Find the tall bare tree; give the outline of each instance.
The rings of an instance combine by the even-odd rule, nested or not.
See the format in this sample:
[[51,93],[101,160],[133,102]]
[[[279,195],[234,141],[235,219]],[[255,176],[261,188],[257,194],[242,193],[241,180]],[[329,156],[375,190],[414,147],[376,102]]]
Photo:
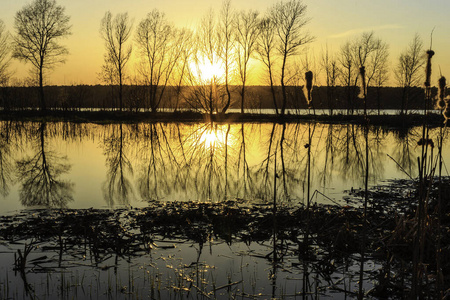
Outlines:
[[[354,57],[356,58],[359,68],[364,68],[365,72],[365,78],[361,78],[364,82],[365,90],[367,90],[375,76],[381,72],[387,72],[387,62],[389,53],[388,50],[389,49],[388,45],[379,38],[375,37],[374,32],[366,32],[361,35],[359,39],[355,40],[354,49],[355,53]],[[366,95],[364,92],[364,114],[366,114],[367,105],[366,100]]]
[[126,65],[131,57],[132,47],[126,45],[131,35],[132,27],[132,22],[128,17],[127,13],[118,14],[113,18],[112,14],[108,10],[101,21],[100,33],[105,42],[106,52],[104,59],[105,61],[104,70],[114,70],[114,72],[110,73],[117,77],[119,85],[119,109],[123,110],[123,84]]
[[388,82],[389,78],[389,68],[387,60],[386,60],[384,64],[375,73],[373,81],[374,81],[374,86],[376,87],[377,97],[377,103],[378,115],[382,114],[381,113],[381,97],[382,87]]
[[325,49],[322,53],[321,61],[321,65],[325,72],[325,76],[327,91],[327,99],[329,110],[331,116],[333,113],[333,109],[335,104],[334,102],[336,98],[336,89],[337,79],[339,75],[338,61],[335,55],[329,53],[328,44]]
[[221,46],[218,37],[218,26],[215,17],[214,11],[211,9],[202,19],[196,32],[196,42],[197,46],[193,58],[193,66],[190,67],[194,69],[189,75],[189,81],[192,89],[185,99],[188,105],[195,109],[200,109],[212,115],[214,111],[218,112],[219,98],[218,84],[221,78],[216,74],[206,74],[208,70],[202,70],[203,66],[214,67],[219,66],[221,61],[218,53]]
[[64,7],[57,5],[55,0],[35,0],[16,13],[14,26],[16,31],[14,39],[13,57],[32,64],[39,77],[39,90],[41,110],[46,111],[46,105],[44,95],[43,82],[44,70],[53,68],[56,64],[64,62],[64,57],[68,52],[67,48],[58,43],[60,39],[71,34],[70,30],[71,26],[69,25],[70,17],[66,15]]
[[280,80],[283,98],[281,110],[281,115],[285,114],[287,102],[286,79],[286,72],[288,64],[290,58],[298,54],[300,47],[310,42],[314,39],[309,33],[304,31],[304,28],[310,19],[306,17],[306,12],[307,6],[300,0],[292,0],[287,2],[279,2],[273,6],[271,13],[273,19],[276,25],[276,32],[278,39],[276,49],[282,60]]
[[11,78],[11,73],[9,69],[11,58],[10,54],[11,50],[9,41],[8,34],[5,30],[4,22],[0,19],[0,87],[2,91],[0,95],[0,99],[4,110],[8,110],[10,104],[7,98],[6,92],[6,88],[9,82],[10,76]]
[[259,28],[259,37],[258,37],[256,50],[258,55],[259,60],[261,60],[267,70],[268,75],[268,79],[270,86],[274,108],[277,116],[279,113],[276,94],[275,87],[275,73],[274,75],[276,57],[275,54],[275,22],[269,17],[264,17],[259,23],[258,30]]
[[8,36],[8,34],[5,29],[5,26],[2,20],[0,20],[0,86],[5,86],[7,83],[10,76],[10,72],[8,70],[10,63],[11,58],[10,55],[10,46]]
[[232,50],[234,46],[234,41],[235,31],[233,26],[235,15],[231,7],[231,0],[225,0],[222,5],[222,10],[221,8],[218,29],[218,40],[221,45],[218,49],[219,56],[222,58],[224,66],[225,83],[226,97],[227,97],[225,105],[222,109],[222,113],[225,113],[228,109],[231,103],[231,94],[229,85],[230,79],[230,73],[232,66]]
[[155,10],[149,13],[145,19],[140,22],[137,29],[137,36],[136,40],[140,50],[140,54],[144,61],[142,69],[142,73],[145,78],[145,82],[149,87],[150,107],[152,111],[156,111],[160,105],[165,91],[169,81],[173,73],[178,60],[181,58],[186,39],[184,31],[179,31],[171,24],[166,19],[165,14]]
[[236,40],[237,64],[241,88],[240,92],[241,100],[241,113],[244,113],[245,97],[246,85],[248,80],[249,64],[250,59],[254,54],[259,31],[258,32],[259,13],[255,11],[241,11],[237,16],[235,20]]
[[398,59],[398,62],[394,70],[394,75],[398,85],[402,88],[402,93],[401,114],[407,114],[408,108],[408,101],[411,95],[411,88],[415,86],[421,86],[423,79],[423,74],[422,69],[425,62],[422,51],[423,51],[423,43],[419,35],[416,33],[408,48],[401,53]]
[[353,107],[354,109],[353,100],[353,96],[355,88],[353,85],[353,79],[355,76],[357,66],[354,62],[353,54],[352,49],[352,45],[349,40],[343,45],[341,47],[338,56],[339,65],[340,73],[341,84],[345,87],[347,99],[347,103],[348,107],[347,112],[349,114],[353,114]]
[[189,80],[190,69],[189,65],[193,54],[193,33],[190,29],[184,28],[179,31],[178,40],[180,41],[178,42],[181,53],[180,57],[177,61],[175,73],[176,75],[173,77],[177,79],[174,84],[175,88],[175,103],[174,107],[175,111],[179,108],[179,104],[181,99],[184,86],[188,84]]

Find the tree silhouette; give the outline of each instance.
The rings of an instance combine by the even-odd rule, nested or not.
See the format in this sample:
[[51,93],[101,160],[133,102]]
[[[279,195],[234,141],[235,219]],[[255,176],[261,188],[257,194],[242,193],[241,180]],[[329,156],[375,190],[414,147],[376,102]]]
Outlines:
[[237,55],[237,63],[241,88],[240,92],[241,100],[241,113],[244,113],[246,85],[248,80],[249,62],[250,58],[253,56],[256,46],[257,39],[259,31],[258,30],[258,12],[254,11],[241,11],[237,16],[235,20]]
[[422,84],[423,76],[422,69],[425,63],[423,55],[423,43],[419,35],[416,33],[408,48],[401,53],[398,59],[398,62],[394,70],[394,74],[398,85],[402,88],[402,101],[400,115],[407,114],[408,108],[408,101],[411,96],[411,88],[414,86],[421,86]]
[[228,109],[231,103],[231,95],[229,83],[230,81],[230,70],[233,64],[232,55],[232,49],[234,48],[235,38],[235,33],[233,21],[235,17],[234,13],[231,7],[231,0],[225,0],[222,5],[222,8],[220,14],[220,19],[218,27],[218,40],[220,44],[218,53],[222,60],[224,64],[226,99],[225,105],[222,109],[222,113],[225,113]]
[[[378,74],[386,72],[387,68],[388,50],[388,45],[380,39],[375,37],[373,31],[368,33],[363,33],[359,39],[355,40],[354,47],[356,61],[360,69],[360,75],[360,80],[364,87],[362,88],[363,92],[364,106],[364,115],[366,115],[367,103],[366,98],[368,97],[366,92],[372,81],[376,76]],[[364,75],[361,71],[364,70]]]
[[121,123],[118,128],[118,132],[113,127],[113,131],[109,138],[106,139],[104,143],[105,150],[105,154],[107,158],[108,174],[107,172],[107,181],[104,188],[104,196],[109,206],[112,206],[116,204],[128,204],[130,200],[130,196],[134,196],[131,182],[128,177],[133,175],[133,169],[130,161],[125,152],[127,144],[123,131],[123,126]]
[[38,73],[39,81],[39,88],[40,104],[42,112],[46,110],[46,103],[44,97],[43,80],[44,70],[50,69],[59,63],[64,63],[64,57],[68,52],[67,48],[57,43],[60,39],[71,34],[70,30],[71,26],[69,25],[70,17],[65,14],[65,9],[61,6],[57,5],[55,0],[35,0],[16,13],[15,20],[15,26],[16,34],[14,38],[13,57],[26,62],[30,62]]
[[10,45],[9,41],[8,34],[5,30],[4,22],[0,19],[0,87],[2,91],[0,98],[2,102],[3,109],[8,110],[10,105],[9,100],[6,94],[6,88],[9,82],[11,76],[11,72],[7,69],[9,69],[11,57],[10,56]]
[[199,109],[211,115],[219,110],[219,100],[223,98],[222,92],[220,86],[221,76],[218,74],[207,74],[209,70],[202,70],[203,65],[209,68],[217,68],[221,62],[219,54],[221,45],[219,40],[218,27],[214,17],[214,11],[210,10],[202,19],[196,33],[196,41],[197,46],[195,50],[195,54],[193,58],[194,64],[192,72],[189,73],[190,91],[185,98],[188,105],[195,109]]
[[9,195],[9,186],[12,182],[13,167],[11,163],[11,153],[12,153],[11,149],[12,143],[9,136],[10,130],[11,130],[9,124],[5,122],[6,123],[0,124],[1,129],[0,134],[0,195],[5,196]]
[[17,167],[18,181],[21,182],[20,199],[22,205],[27,206],[66,207],[68,202],[73,201],[73,183],[58,178],[70,170],[70,165],[66,162],[68,158],[59,156],[52,151],[47,150],[45,141],[46,133],[46,123],[44,122],[39,126],[37,139],[34,139],[36,151],[34,156],[17,161]]
[[127,41],[131,37],[132,23],[129,19],[127,13],[117,14],[114,18],[109,10],[101,21],[100,33],[105,42],[106,52],[104,59],[105,61],[102,71],[107,73],[109,78],[113,78],[118,81],[119,87],[119,108],[121,112],[123,108],[123,84],[126,64],[127,64],[130,58],[132,50],[131,46],[126,46]]
[[186,35],[187,31],[182,30],[178,30],[171,24],[167,20],[164,13],[153,10],[138,24],[136,40],[143,60],[140,70],[144,78],[144,82],[149,88],[149,99],[151,111],[155,112],[159,107],[169,81],[173,75],[176,66],[178,62],[182,57],[184,49],[188,40]]
[[336,90],[337,80],[340,74],[340,71],[338,65],[338,61],[335,55],[329,53],[328,44],[325,50],[322,54],[321,61],[321,65],[325,72],[325,76],[327,91],[327,101],[330,115],[333,115],[333,110],[335,103],[337,95],[336,94]]
[[354,105],[353,102],[353,96],[355,92],[356,88],[353,84],[354,79],[357,73],[356,74],[357,65],[354,61],[352,49],[352,45],[349,40],[343,45],[341,47],[338,55],[338,59],[340,67],[341,77],[340,75],[341,83],[345,88],[347,99],[347,114],[353,114]]
[[293,0],[286,2],[279,2],[272,7],[271,16],[275,24],[275,31],[278,38],[276,45],[276,49],[282,60],[280,81],[282,92],[282,100],[281,115],[285,114],[287,102],[286,79],[286,73],[289,59],[298,54],[300,47],[308,43],[312,42],[314,38],[307,32],[304,32],[304,27],[310,21],[306,16],[306,5],[300,0]]
[[261,60],[267,69],[268,79],[270,86],[273,104],[275,109],[276,114],[278,115],[278,107],[276,94],[275,87],[275,78],[274,69],[276,57],[275,56],[275,27],[276,23],[269,17],[264,17],[260,22],[258,27],[259,31],[259,35],[257,43],[257,51],[259,59]]

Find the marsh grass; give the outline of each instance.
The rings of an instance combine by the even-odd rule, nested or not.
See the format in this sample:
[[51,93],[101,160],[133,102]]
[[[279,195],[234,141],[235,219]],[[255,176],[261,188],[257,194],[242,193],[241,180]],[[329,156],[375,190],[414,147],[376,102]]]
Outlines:
[[[270,206],[242,206],[229,200],[226,204],[175,203],[157,204],[145,209],[119,210],[49,210],[33,211],[4,224],[11,224],[0,229],[0,236],[7,241],[21,242],[32,233],[36,236],[34,242],[35,248],[29,253],[25,271],[31,294],[41,299],[50,299],[52,294],[61,299],[83,298],[100,299],[202,299],[269,298],[290,299],[295,297],[313,299],[334,295],[357,296],[359,271],[362,209],[348,206],[322,206],[312,203],[308,212],[305,207],[288,207],[280,205],[277,211],[276,248],[273,242],[273,211]],[[414,198],[405,199],[402,185],[397,190],[393,188],[384,192],[376,190],[369,191],[369,200],[374,209],[368,210],[367,251],[368,255],[364,265],[364,288],[367,296],[380,295],[382,290],[394,295],[405,296],[405,291],[396,290],[397,283],[411,288],[412,240],[396,227],[402,211],[406,231],[413,214],[411,208]],[[14,265],[13,252],[24,247],[22,242],[12,252],[0,279],[1,294],[8,298],[25,298],[24,279],[10,271]],[[304,255],[304,237],[306,227],[310,227],[308,255]],[[354,201],[361,201],[362,191],[354,191]],[[64,231],[51,231],[55,224],[63,224]],[[436,199],[437,186],[433,185],[430,199]],[[60,264],[60,238],[65,241]],[[383,274],[393,274],[387,282],[382,282]],[[226,237],[221,227],[224,223],[229,225]],[[412,182],[404,182],[404,186],[412,186]],[[444,183],[450,183],[449,178],[443,178]],[[448,228],[450,224],[442,224],[443,228]],[[446,236],[441,243],[449,242]],[[32,260],[46,255],[45,259]],[[97,228],[90,232],[87,228]]]

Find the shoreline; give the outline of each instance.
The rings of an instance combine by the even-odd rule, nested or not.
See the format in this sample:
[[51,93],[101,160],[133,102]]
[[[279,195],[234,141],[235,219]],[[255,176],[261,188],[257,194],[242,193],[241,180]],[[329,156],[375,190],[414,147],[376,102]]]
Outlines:
[[421,114],[395,115],[352,115],[334,114],[336,115],[313,115],[315,114],[301,115],[287,114],[283,116],[271,114],[238,113],[214,114],[212,115],[189,111],[185,112],[156,112],[104,111],[76,111],[50,110],[43,113],[37,110],[29,110],[25,111],[0,111],[0,121],[34,121],[57,122],[94,123],[141,123],[164,122],[205,122],[228,123],[291,123],[314,122],[336,124],[351,124],[364,125],[368,124],[374,126],[404,128],[423,125],[425,121],[429,126],[436,127],[444,126],[444,119],[441,114],[431,113],[425,116]]

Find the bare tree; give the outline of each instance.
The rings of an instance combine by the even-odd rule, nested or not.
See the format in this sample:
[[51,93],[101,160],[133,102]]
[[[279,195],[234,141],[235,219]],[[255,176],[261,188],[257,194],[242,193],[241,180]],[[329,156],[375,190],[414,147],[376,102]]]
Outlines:
[[237,60],[239,76],[241,87],[240,93],[241,99],[241,113],[244,113],[245,97],[245,93],[246,85],[248,80],[249,62],[255,50],[259,31],[258,30],[258,12],[254,11],[249,11],[247,12],[243,11],[238,14],[235,20],[236,39],[237,49]]
[[71,34],[70,30],[71,26],[69,25],[70,17],[66,15],[64,7],[57,5],[55,0],[35,0],[16,13],[15,20],[15,27],[16,33],[14,40],[13,57],[32,64],[39,76],[40,103],[42,112],[46,110],[46,105],[44,97],[43,80],[44,70],[50,69],[59,63],[63,63],[65,55],[68,54],[68,49],[57,42],[61,39]]
[[106,51],[105,58],[105,64],[103,68],[110,71],[109,74],[116,76],[119,84],[119,109],[123,110],[123,86],[125,67],[130,58],[132,50],[132,46],[126,46],[126,44],[131,35],[132,25],[132,21],[129,20],[127,13],[117,14],[114,18],[109,10],[101,21],[100,33],[105,42]]
[[353,78],[355,77],[356,65],[354,61],[351,42],[347,41],[343,46],[341,46],[338,58],[339,63],[340,67],[340,74],[341,84],[346,87],[347,103],[348,107],[347,112],[353,114],[353,95],[355,89],[353,85]]
[[230,71],[232,67],[232,49],[234,45],[234,39],[235,33],[233,21],[235,17],[235,15],[231,7],[231,0],[224,0],[220,14],[219,22],[218,27],[218,40],[220,45],[221,45],[218,49],[219,56],[222,58],[224,65],[225,84],[226,96],[227,98],[224,106],[222,109],[222,113],[225,113],[228,109],[231,103],[231,94],[229,85],[230,79]]
[[73,190],[74,184],[69,181],[61,179],[64,174],[69,172],[71,166],[67,161],[67,157],[61,156],[54,152],[47,149],[48,142],[46,142],[46,123],[42,121],[37,132],[38,134],[33,141],[36,150],[32,157],[27,157],[17,161],[16,164],[19,181],[21,183],[20,198],[22,205],[27,206],[31,206],[42,205],[48,207],[57,207],[62,208],[67,207],[67,203],[73,201]]
[[180,100],[182,95],[183,87],[188,84],[188,79],[190,72],[189,64],[193,54],[193,34],[191,30],[184,28],[179,31],[178,38],[178,42],[181,53],[180,57],[177,61],[176,67],[175,74],[174,78],[176,78],[175,87],[175,101],[176,101],[174,109],[176,111],[179,107]]
[[10,77],[10,73],[8,70],[10,63],[11,58],[10,55],[10,46],[8,37],[8,33],[5,30],[5,26],[2,20],[0,20],[0,86],[5,86],[7,83]]
[[165,14],[154,9],[145,19],[140,22],[137,31],[137,43],[139,47],[141,56],[144,61],[142,73],[145,78],[145,82],[149,87],[150,108],[153,112],[158,109],[163,98],[164,93],[174,71],[175,67],[183,52],[183,48],[185,45],[185,32],[179,31],[171,24],[166,19]]
[[394,70],[394,75],[398,85],[402,88],[402,95],[401,114],[407,114],[408,106],[408,101],[411,95],[411,87],[422,85],[423,77],[422,69],[424,65],[425,61],[422,55],[423,47],[423,43],[419,35],[416,33],[413,39],[406,50],[401,53],[398,59],[398,62]]
[[382,87],[385,85],[389,78],[389,69],[388,62],[386,59],[381,66],[377,69],[374,75],[373,82],[374,80],[374,86],[376,87],[377,97],[377,103],[378,115],[380,115],[381,105],[381,97]]
[[10,54],[10,46],[8,37],[8,33],[5,31],[5,27],[3,22],[4,21],[0,20],[0,87],[2,91],[0,97],[2,103],[3,109],[8,110],[10,105],[7,95],[6,90],[5,90],[9,83],[9,80],[11,76],[11,72],[7,69],[9,69],[11,59]]
[[218,27],[214,17],[214,11],[210,10],[201,21],[196,33],[196,41],[197,47],[194,52],[192,71],[189,75],[190,92],[185,99],[188,105],[195,109],[200,109],[212,115],[214,111],[218,112],[219,100],[223,95],[219,95],[219,87],[220,75],[209,72],[208,68],[217,68],[220,64],[219,48],[221,47],[218,37]]
[[279,114],[275,88],[275,82],[274,69],[276,58],[275,53],[275,22],[269,17],[264,17],[260,22],[258,27],[259,29],[259,35],[256,50],[259,58],[267,69],[269,82],[274,106],[276,114]]
[[373,31],[368,33],[363,33],[359,39],[355,41],[354,48],[355,54],[354,56],[357,60],[359,67],[364,69],[364,74],[365,78],[361,78],[364,86],[363,88],[365,91],[363,92],[364,104],[364,115],[366,115],[367,104],[366,101],[366,92],[372,81],[377,73],[383,72],[387,72],[387,62],[389,53],[388,50],[388,45],[380,39],[375,37]]
[[327,99],[329,110],[331,116],[333,113],[333,109],[335,104],[334,102],[336,98],[336,87],[337,79],[339,75],[338,61],[334,55],[329,53],[328,44],[325,50],[322,54],[321,65],[325,72],[325,76],[327,91]]
[[284,115],[287,103],[286,78],[286,71],[289,59],[298,54],[300,47],[310,42],[314,39],[308,32],[304,32],[304,27],[310,21],[306,16],[307,6],[300,0],[292,0],[287,2],[278,2],[272,9],[271,14],[276,26],[276,32],[278,39],[276,48],[282,59],[281,72],[281,76],[280,80],[283,98],[281,110],[281,115]]

